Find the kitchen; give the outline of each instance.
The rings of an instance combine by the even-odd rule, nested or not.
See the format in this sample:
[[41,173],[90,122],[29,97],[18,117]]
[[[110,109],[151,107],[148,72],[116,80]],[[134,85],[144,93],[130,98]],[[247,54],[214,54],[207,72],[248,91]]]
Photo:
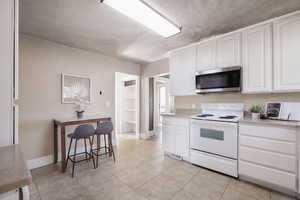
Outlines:
[[203,200],[292,200],[300,198],[300,85],[299,77],[300,27],[300,0],[221,0],[163,0],[88,0],[84,1],[64,0],[2,0],[0,4],[1,45],[0,104],[0,200],[59,200],[63,199],[106,200]]
[[300,12],[296,12],[231,32],[209,38],[174,51],[170,52],[170,93],[175,96],[176,113],[163,113],[163,123],[162,130],[164,151],[175,158],[237,178],[294,196],[299,196],[299,160],[300,143],[299,138],[300,102],[298,93],[300,89],[298,56],[300,40]]

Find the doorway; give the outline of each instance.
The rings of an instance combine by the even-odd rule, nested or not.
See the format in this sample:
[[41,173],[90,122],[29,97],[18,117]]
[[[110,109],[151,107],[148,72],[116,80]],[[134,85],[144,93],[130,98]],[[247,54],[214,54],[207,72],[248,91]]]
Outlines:
[[162,75],[154,77],[155,90],[154,93],[154,126],[155,132],[154,130],[154,135],[160,138],[161,134],[162,120],[161,113],[168,113],[172,112],[174,105],[174,97],[170,95],[170,90],[169,81],[170,83],[169,75]]
[[116,115],[116,136],[120,138],[135,139],[139,138],[139,131],[140,115],[139,117],[140,109],[139,95],[140,89],[140,77],[136,75],[123,73],[117,71],[115,77],[116,88],[115,92],[116,97],[115,99]]

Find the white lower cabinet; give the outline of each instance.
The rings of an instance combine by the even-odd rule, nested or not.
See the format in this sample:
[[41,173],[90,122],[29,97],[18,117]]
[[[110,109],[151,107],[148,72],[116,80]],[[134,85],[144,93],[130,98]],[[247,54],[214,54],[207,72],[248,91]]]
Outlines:
[[189,120],[187,119],[181,119],[173,117],[163,117],[162,132],[162,139],[163,147],[165,152],[173,154],[179,156],[183,158],[183,160],[189,161]]
[[263,183],[265,187],[265,182],[271,186],[279,187],[296,193],[297,189],[296,186],[298,170],[297,165],[298,160],[296,151],[297,145],[297,128],[295,127],[281,126],[240,123],[239,130],[239,174],[241,178],[245,177],[251,180],[257,180],[257,184]]
[[175,129],[171,125],[163,124],[162,129],[163,139],[163,143],[164,151],[172,153],[175,153],[175,137],[172,135],[174,135],[174,131]]

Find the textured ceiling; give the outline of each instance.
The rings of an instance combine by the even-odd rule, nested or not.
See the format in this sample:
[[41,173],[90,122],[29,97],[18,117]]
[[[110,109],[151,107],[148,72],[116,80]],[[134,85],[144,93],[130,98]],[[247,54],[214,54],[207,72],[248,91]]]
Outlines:
[[159,58],[168,51],[216,34],[227,32],[253,24],[300,9],[300,0],[145,0],[154,8],[182,27],[182,32],[176,36],[166,39],[149,30],[141,25],[121,14],[104,4],[97,3],[97,0],[20,0],[20,26],[21,32],[30,35],[78,48],[94,51],[139,62],[149,62]]

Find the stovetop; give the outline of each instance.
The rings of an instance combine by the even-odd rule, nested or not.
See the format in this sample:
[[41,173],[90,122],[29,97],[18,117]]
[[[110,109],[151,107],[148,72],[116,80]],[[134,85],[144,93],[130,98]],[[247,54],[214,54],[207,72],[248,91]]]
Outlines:
[[229,122],[233,122],[237,123],[239,120],[243,115],[243,104],[203,104],[202,107],[202,112],[197,115],[191,116],[192,119],[203,120],[218,121]]
[[206,114],[201,114],[190,117],[194,119],[204,120],[217,121],[234,122],[238,122],[241,117],[240,116],[230,115],[222,115],[208,114],[204,113]]

